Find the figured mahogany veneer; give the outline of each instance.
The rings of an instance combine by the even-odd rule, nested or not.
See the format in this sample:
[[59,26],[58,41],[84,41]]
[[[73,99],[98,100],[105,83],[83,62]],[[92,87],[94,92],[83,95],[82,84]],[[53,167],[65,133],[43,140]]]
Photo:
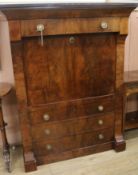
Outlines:
[[92,4],[44,4],[36,6],[30,5],[22,7],[18,6],[8,8],[8,6],[2,9],[3,14],[5,15],[8,21],[15,78],[20,120],[25,168],[26,172],[36,170],[37,165],[48,163],[107,150],[113,148],[117,151],[125,150],[125,142],[123,136],[123,89],[124,55],[124,43],[128,30],[128,18],[131,12],[136,6],[136,4],[120,4],[104,3]]
[[107,128],[109,129],[95,131],[91,132],[87,132],[87,133],[69,136],[64,137],[59,139],[46,139],[42,141],[36,142],[33,143],[33,144],[35,155],[39,156],[44,155],[56,154],[56,153],[69,151],[70,150],[77,149],[94,145],[103,143],[112,141],[113,137],[113,129],[111,128]]
[[[61,35],[52,37],[52,36],[44,38],[44,44],[42,48],[38,37],[34,38],[26,38],[23,40],[24,50],[24,65],[26,70],[25,75],[27,85],[27,89],[28,101],[29,105],[36,105],[60,101],[64,101],[68,100],[77,99],[95,96],[105,95],[114,92],[115,74],[115,55],[116,51],[115,42],[115,34],[95,34],[87,35],[81,34],[83,35],[77,35],[65,36]],[[70,37],[74,37],[74,43],[70,43]],[[37,49],[37,53],[33,51]],[[109,47],[111,49],[106,49]],[[96,48],[99,47],[99,49]]]
[[[44,31],[44,35],[52,35],[71,34],[76,34],[85,33],[110,32],[119,32],[120,28],[119,21],[121,19],[117,18],[89,18],[79,18],[75,19],[74,18],[70,19],[48,19],[32,20],[22,21],[21,25],[22,35],[23,36],[27,37],[32,36],[39,36],[39,34],[36,29],[36,26],[41,23],[42,24],[45,26],[46,30]],[[105,30],[101,28],[101,21],[106,21],[108,24],[108,28]]]
[[78,134],[88,132],[95,130],[98,130],[111,127],[114,128],[114,114],[112,113],[108,113],[104,115],[99,115],[83,117],[74,119],[57,122],[45,122],[42,124],[38,124],[31,127],[32,129],[32,137],[34,141],[37,141],[45,139],[52,139],[61,138],[65,136]]
[[[54,103],[45,105],[40,107],[40,106],[36,108],[34,107],[30,108],[29,111],[29,115],[31,122],[32,125],[44,123],[44,115],[48,115],[49,116],[49,120],[46,121],[48,122],[55,121],[59,121],[68,119],[72,119],[82,117],[91,115],[104,113],[108,112],[112,112],[114,109],[114,101],[115,97],[112,95],[108,95],[110,96],[106,96],[91,98],[87,98],[70,101]],[[100,111],[99,108],[101,106],[103,107],[103,111]]]

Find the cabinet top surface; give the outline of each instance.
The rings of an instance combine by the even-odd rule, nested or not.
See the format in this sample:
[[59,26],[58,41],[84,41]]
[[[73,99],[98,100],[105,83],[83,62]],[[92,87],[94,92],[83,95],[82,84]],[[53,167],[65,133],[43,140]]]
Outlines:
[[54,18],[70,18],[81,17],[85,18],[90,17],[95,17],[112,16],[117,17],[117,16],[121,17],[121,16],[125,17],[126,16],[128,17],[132,11],[133,10],[138,6],[138,0],[128,1],[111,0],[110,2],[107,2],[107,0],[85,0],[87,1],[81,0],[67,0],[66,3],[62,0],[40,0],[39,2],[35,0],[31,1],[31,3],[30,3],[26,0],[19,0],[18,3],[14,0],[5,0],[4,3],[0,2],[0,9],[3,13],[6,18],[6,19],[11,20],[33,19]]

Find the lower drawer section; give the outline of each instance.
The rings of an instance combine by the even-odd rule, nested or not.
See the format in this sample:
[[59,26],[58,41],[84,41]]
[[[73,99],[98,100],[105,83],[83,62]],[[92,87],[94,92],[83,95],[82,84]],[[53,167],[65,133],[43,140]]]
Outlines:
[[102,115],[98,115],[100,114],[93,116],[94,115],[80,118],[76,118],[69,120],[55,122],[51,122],[39,124],[32,126],[31,127],[32,137],[34,141],[38,141],[46,139],[47,140],[57,138],[55,139],[67,136],[81,134],[87,132],[91,132],[95,130],[105,129],[107,128],[114,127],[114,113],[112,112],[113,113],[109,113]]
[[109,142],[105,143],[96,145],[94,145],[87,147],[76,149],[68,151],[55,154],[47,155],[37,155],[35,156],[37,163],[37,165],[41,165],[55,162],[69,159],[74,158],[81,156],[89,155],[95,153],[101,152],[113,149],[113,146],[114,142]]
[[33,145],[35,155],[47,155],[56,154],[62,152],[68,151],[70,150],[82,148],[87,147],[98,144],[109,142],[113,140],[113,128],[109,128],[107,129],[101,130],[83,134],[70,136],[61,138],[62,139],[56,139],[46,140],[39,142],[34,142]]

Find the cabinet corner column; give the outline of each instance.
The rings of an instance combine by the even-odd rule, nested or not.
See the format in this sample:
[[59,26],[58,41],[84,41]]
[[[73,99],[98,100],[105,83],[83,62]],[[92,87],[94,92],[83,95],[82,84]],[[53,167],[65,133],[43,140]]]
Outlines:
[[126,35],[122,35],[118,34],[117,37],[117,43],[116,58],[117,56],[116,63],[116,82],[115,86],[116,90],[115,99],[115,133],[114,148],[117,152],[125,150],[126,146],[125,139],[124,141],[123,128],[123,120],[124,122],[123,115],[124,101],[123,97],[124,91],[124,50]]

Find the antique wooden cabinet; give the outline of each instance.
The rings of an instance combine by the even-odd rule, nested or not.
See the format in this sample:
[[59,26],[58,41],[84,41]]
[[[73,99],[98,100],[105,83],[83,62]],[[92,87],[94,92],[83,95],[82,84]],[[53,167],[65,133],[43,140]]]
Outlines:
[[136,4],[123,4],[103,3],[95,4],[51,4],[6,6],[1,9],[4,17],[8,20],[11,44],[11,49],[14,69],[20,121],[25,167],[25,171],[30,171],[35,170],[37,165],[48,163],[107,150],[114,149],[117,151],[121,151],[125,149],[125,142],[123,136],[123,86],[124,54],[124,44],[127,33],[128,22],[128,18],[131,12],[136,6]]

